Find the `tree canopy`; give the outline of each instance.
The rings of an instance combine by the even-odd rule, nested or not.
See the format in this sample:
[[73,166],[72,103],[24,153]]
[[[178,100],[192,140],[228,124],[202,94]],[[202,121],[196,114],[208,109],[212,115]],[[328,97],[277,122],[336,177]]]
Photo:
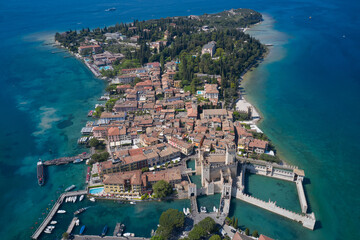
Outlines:
[[163,239],[167,239],[171,236],[172,232],[176,229],[184,228],[185,216],[181,211],[174,209],[168,209],[168,210],[162,213],[159,220],[159,225],[160,225],[157,231],[158,236],[162,237]]
[[164,180],[160,180],[152,186],[152,188],[156,196],[156,197],[160,198],[164,198],[169,195],[172,194],[172,186],[168,182]]

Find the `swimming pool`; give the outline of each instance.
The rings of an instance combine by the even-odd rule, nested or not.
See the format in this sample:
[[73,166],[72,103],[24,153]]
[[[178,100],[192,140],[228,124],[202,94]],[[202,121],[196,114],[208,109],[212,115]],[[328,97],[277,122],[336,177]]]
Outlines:
[[110,66],[103,66],[105,67],[101,67],[98,69],[103,70],[101,69],[108,70],[110,69]]
[[96,188],[93,188],[89,189],[89,194],[98,194],[103,192],[104,188],[105,187],[100,187]]

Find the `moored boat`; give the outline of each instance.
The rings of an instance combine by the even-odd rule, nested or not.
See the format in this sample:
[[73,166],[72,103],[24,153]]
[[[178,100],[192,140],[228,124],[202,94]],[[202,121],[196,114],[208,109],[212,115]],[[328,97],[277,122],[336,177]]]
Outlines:
[[123,236],[126,237],[135,237],[135,234],[133,233],[124,233]]
[[206,207],[205,206],[201,206],[200,209],[201,214],[202,213],[206,213],[207,211]]
[[43,163],[41,159],[39,159],[39,161],[37,163],[37,177],[39,186],[43,186],[45,182],[44,175],[44,167]]
[[79,199],[79,201],[82,201],[84,199],[84,195],[81,195]]
[[85,229],[85,225],[83,225],[80,230],[79,234],[82,235],[83,234]]
[[86,208],[81,208],[77,210],[74,212],[74,215],[77,215],[82,213],[82,212],[86,211]]
[[83,160],[84,159],[78,158],[74,160],[73,163],[81,163]]
[[93,197],[89,199],[90,201],[95,202],[96,201],[94,197]]
[[57,213],[62,213],[60,214],[65,213],[67,212],[64,210],[58,210]]
[[103,237],[105,236],[108,230],[108,226],[106,225],[105,225],[102,232],[100,236]]
[[53,224],[57,224],[57,221],[51,221],[50,224],[55,225]]
[[132,201],[129,203],[135,205],[137,203],[133,201]]
[[69,186],[69,187],[65,189],[65,193],[66,192],[70,191],[76,187],[75,185],[73,185]]

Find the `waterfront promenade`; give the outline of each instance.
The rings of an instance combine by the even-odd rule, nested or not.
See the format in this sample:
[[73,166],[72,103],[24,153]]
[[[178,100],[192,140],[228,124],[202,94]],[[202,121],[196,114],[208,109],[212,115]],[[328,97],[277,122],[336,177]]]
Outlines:
[[59,208],[63,202],[66,197],[81,195],[83,195],[87,194],[87,191],[85,190],[80,190],[78,191],[68,192],[61,194],[47,216],[44,220],[39,226],[36,230],[31,237],[33,239],[38,239],[39,237],[46,227],[50,222],[57,212]]

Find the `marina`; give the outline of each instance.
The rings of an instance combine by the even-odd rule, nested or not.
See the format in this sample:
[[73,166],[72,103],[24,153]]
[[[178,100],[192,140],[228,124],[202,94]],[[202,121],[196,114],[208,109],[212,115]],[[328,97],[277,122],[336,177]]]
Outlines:
[[47,216],[43,221],[32,235],[31,238],[34,239],[38,239],[41,234],[49,224],[52,220],[52,218],[53,218],[64,201],[65,198],[68,197],[76,196],[80,195],[84,195],[87,193],[86,190],[80,190],[82,191],[77,191],[64,193],[60,195],[56,202],[53,206],[51,210],[49,212]]

